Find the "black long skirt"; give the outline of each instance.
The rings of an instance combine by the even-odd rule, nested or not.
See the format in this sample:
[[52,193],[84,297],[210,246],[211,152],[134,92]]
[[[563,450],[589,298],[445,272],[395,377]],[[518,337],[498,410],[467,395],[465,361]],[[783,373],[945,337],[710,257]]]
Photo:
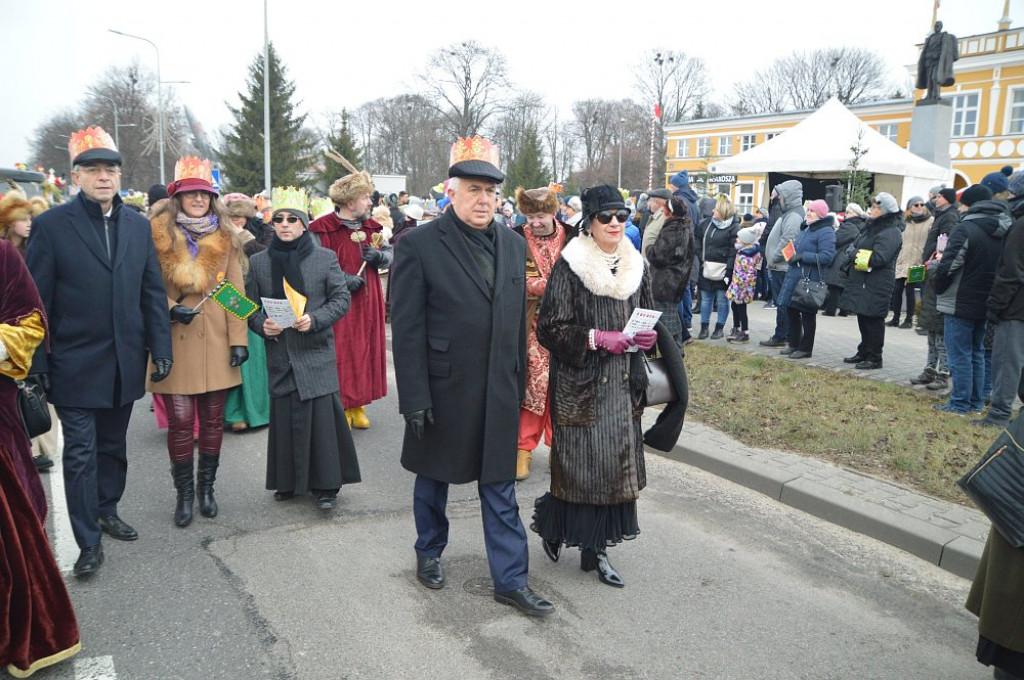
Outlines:
[[599,505],[572,503],[556,498],[549,492],[536,499],[533,518],[530,528],[545,540],[600,553],[624,540],[634,540],[640,533],[635,501],[609,505]]
[[283,397],[272,398],[270,408],[266,489],[303,494],[309,491],[336,491],[346,484],[353,484],[361,481],[359,466],[352,438],[338,392],[302,402],[296,390]]

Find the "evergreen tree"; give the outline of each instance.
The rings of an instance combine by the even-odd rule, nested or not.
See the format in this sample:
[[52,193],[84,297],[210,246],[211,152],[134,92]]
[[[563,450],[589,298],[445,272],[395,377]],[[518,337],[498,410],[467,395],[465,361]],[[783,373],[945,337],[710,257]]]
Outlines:
[[873,187],[872,174],[862,169],[862,160],[868,150],[863,147],[863,130],[859,130],[857,141],[850,149],[852,156],[847,168],[844,179],[846,183],[846,203],[853,202],[866,207]]
[[549,171],[543,164],[537,130],[531,127],[526,130],[522,147],[518,157],[509,162],[506,171],[505,188],[504,195],[509,196],[514,195],[515,189],[520,186],[529,189],[548,185],[550,181]]
[[[264,60],[261,52],[250,66],[246,93],[238,93],[242,104],[237,108],[229,107],[236,121],[225,138],[225,147],[221,153],[222,167],[226,182],[231,191],[236,191],[251,195],[264,189],[264,147],[263,143],[264,121]],[[271,177],[273,186],[304,186],[301,174],[308,170],[311,161],[312,137],[303,127],[306,116],[296,114],[293,98],[296,86],[286,78],[286,68],[280,63],[272,43],[269,47],[270,125]]]
[[335,119],[323,140],[324,147],[319,159],[323,164],[323,170],[318,170],[316,182],[317,188],[326,193],[332,183],[338,179],[350,174],[349,170],[329,156],[325,152],[332,151],[338,153],[358,168],[362,168],[361,154],[350,131],[350,116],[344,108],[340,115]]

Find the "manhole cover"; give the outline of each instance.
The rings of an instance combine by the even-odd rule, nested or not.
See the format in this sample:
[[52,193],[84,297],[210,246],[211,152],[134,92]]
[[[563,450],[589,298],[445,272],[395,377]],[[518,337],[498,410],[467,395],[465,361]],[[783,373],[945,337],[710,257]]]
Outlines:
[[463,586],[464,590],[469,594],[481,596],[492,596],[494,591],[493,583],[490,577],[478,577],[466,581]]

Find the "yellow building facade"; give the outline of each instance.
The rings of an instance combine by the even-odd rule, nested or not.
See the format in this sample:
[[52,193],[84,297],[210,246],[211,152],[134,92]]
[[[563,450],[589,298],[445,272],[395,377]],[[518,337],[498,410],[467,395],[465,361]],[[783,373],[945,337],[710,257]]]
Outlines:
[[[952,104],[953,114],[949,151],[956,189],[979,182],[984,175],[1008,165],[1017,170],[1024,169],[1024,28],[1006,28],[992,33],[958,38],[960,58],[954,65],[956,84],[942,90],[942,96]],[[789,129],[811,114],[813,110],[787,112],[679,122],[665,126],[667,141],[665,181],[680,170],[687,170],[692,178],[707,175],[708,164],[743,152]],[[915,102],[923,94],[919,89],[912,99],[889,100],[848,106],[859,118],[902,147],[909,148],[911,119]],[[769,189],[766,174],[710,177],[705,193],[726,193],[743,213],[765,204]],[[916,75],[916,64],[908,68]]]

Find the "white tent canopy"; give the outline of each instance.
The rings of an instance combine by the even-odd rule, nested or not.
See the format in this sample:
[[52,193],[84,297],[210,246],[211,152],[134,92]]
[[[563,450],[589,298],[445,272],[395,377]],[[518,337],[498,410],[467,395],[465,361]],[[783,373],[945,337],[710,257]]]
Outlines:
[[927,161],[886,138],[851,112],[835,96],[814,113],[781,134],[743,153],[709,164],[709,171],[718,174],[754,174],[776,172],[813,177],[838,177],[847,171],[853,155],[851,148],[857,145],[859,136],[861,149],[866,151],[860,160],[860,169],[878,175],[889,175],[893,177],[876,177],[876,190],[883,190],[898,194],[919,193],[940,182],[952,182],[953,171]]

